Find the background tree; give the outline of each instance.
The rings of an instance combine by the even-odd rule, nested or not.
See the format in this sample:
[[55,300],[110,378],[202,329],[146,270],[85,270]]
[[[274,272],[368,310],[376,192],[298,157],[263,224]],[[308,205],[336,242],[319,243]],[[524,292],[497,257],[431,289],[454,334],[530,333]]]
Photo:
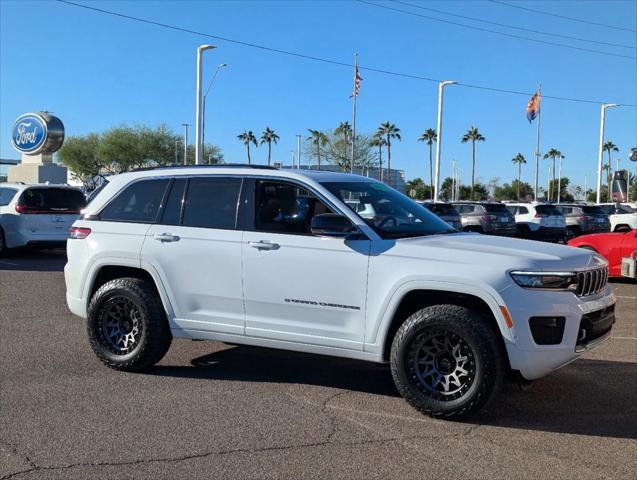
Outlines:
[[405,185],[405,191],[407,195],[414,199],[419,200],[423,200],[429,198],[431,193],[430,189],[430,185],[426,185],[420,177],[407,181]]
[[386,141],[383,136],[376,132],[372,137],[370,142],[370,146],[378,148],[378,162],[380,171],[379,180],[383,182],[383,174],[382,151],[382,147],[386,145]]
[[[202,160],[203,164],[210,164],[212,165],[224,163],[222,151],[218,146],[206,143],[203,148],[202,155]],[[195,145],[190,144],[187,148],[187,165],[195,165]],[[177,152],[179,159],[176,163],[179,164],[183,164],[183,158],[179,155],[183,155],[183,141],[179,142],[180,147],[178,147]]]
[[99,155],[99,147],[101,139],[98,134],[92,133],[85,136],[74,136],[66,138],[62,148],[58,151],[58,158],[63,164],[67,166],[77,180],[90,189],[95,188],[102,171]]
[[429,149],[429,162],[430,184],[430,192],[432,192],[431,198],[433,199],[433,178],[432,155],[432,147],[434,142],[437,141],[437,134],[435,129],[429,128],[422,133],[418,140],[424,142],[428,145]]
[[463,136],[461,140],[462,143],[466,143],[470,141],[472,144],[472,171],[471,194],[471,199],[475,200],[473,195],[475,184],[475,163],[476,159],[475,150],[475,143],[478,141],[485,141],[486,139],[479,131],[477,127],[471,126],[467,132]]
[[511,158],[513,163],[518,165],[518,176],[517,185],[518,189],[517,194],[517,200],[520,201],[520,193],[519,189],[521,181],[521,172],[522,164],[526,164],[526,160],[524,156],[520,153],[518,153],[515,157]]
[[608,153],[608,163],[602,167],[607,173],[607,177],[608,189],[609,193],[611,191],[612,177],[612,169],[611,152],[619,152],[619,148],[610,140],[607,140],[603,145],[602,149]]
[[253,144],[257,149],[258,144],[256,139],[252,131],[245,131],[236,137],[243,142],[242,143],[246,146],[247,153],[248,165],[251,165],[250,144]]
[[[560,201],[570,202],[574,201],[574,197],[568,190],[569,185],[570,181],[568,177],[563,177],[560,179],[556,178],[555,181],[550,181],[550,186],[551,192],[560,192],[559,197]],[[558,181],[559,183],[559,189],[558,186]]]
[[[552,158],[552,180],[549,185],[556,185],[556,178],[555,163],[557,158],[563,157],[560,151],[556,148],[552,148],[544,155],[544,159]],[[553,194],[557,192],[550,187],[547,197],[548,201],[553,201]]]
[[312,148],[309,149],[311,156],[317,158],[318,170],[320,170],[321,166],[321,154],[323,147],[327,144],[328,140],[327,135],[323,132],[319,130],[308,129],[310,136],[307,137],[307,139],[311,144]]
[[[441,185],[439,197],[445,200],[450,201],[452,197],[452,187],[453,181],[451,177],[446,177]],[[479,183],[474,183],[474,195],[477,200],[487,200],[489,197],[489,191],[486,185]],[[458,200],[469,200],[472,194],[470,186],[460,184],[458,191],[459,191]]]
[[[607,187],[607,192],[611,192],[612,177],[613,175],[611,162],[610,164],[610,160],[609,163],[602,166],[602,170],[604,171],[606,175],[607,182],[606,189]],[[611,201],[607,199],[606,201]]]
[[268,127],[262,132],[261,140],[260,144],[268,143],[268,166],[272,165],[271,164],[271,147],[272,143],[277,144],[280,137],[276,134],[274,130],[273,130]]
[[517,197],[518,201],[523,200],[529,200],[533,198],[533,188],[528,182],[521,182],[516,179],[510,183],[505,183],[501,186],[497,186],[494,190],[493,195],[496,200],[511,200]]
[[387,180],[387,184],[391,187],[391,140],[394,139],[400,141],[401,139],[400,133],[400,129],[393,124],[388,121],[381,124],[377,130],[377,134],[384,137],[386,142],[387,152],[387,165],[388,171]]
[[340,122],[339,126],[336,128],[334,133],[337,135],[341,135],[347,141],[351,142],[352,130],[352,126],[347,121],[345,122]]

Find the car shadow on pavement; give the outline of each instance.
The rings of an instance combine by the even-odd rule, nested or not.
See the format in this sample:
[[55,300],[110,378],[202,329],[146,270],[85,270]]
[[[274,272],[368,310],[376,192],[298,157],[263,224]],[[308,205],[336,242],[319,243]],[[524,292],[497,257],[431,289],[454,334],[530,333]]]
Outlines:
[[228,348],[191,360],[192,367],[168,366],[157,365],[148,373],[165,376],[249,382],[303,384],[329,387],[395,397],[399,396],[392,379],[389,367],[385,365],[327,356],[247,346],[232,346]]
[[[621,438],[637,438],[637,363],[581,359],[576,362],[536,382],[523,390],[513,383],[507,384],[503,392],[489,407],[470,419],[468,423],[526,430]],[[192,360],[192,367],[157,366],[148,373],[161,376],[232,381],[307,384],[393,397],[398,397],[388,366],[346,359],[244,346],[240,346],[212,353]]]
[[7,255],[0,258],[0,271],[33,271],[46,272],[63,271],[66,260],[66,251],[61,248],[59,249],[36,250],[24,249],[19,249],[13,250]]

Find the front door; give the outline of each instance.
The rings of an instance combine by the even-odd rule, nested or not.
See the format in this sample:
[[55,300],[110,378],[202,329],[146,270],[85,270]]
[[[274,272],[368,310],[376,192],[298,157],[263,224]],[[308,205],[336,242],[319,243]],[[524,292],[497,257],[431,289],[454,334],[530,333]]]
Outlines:
[[141,257],[142,262],[156,269],[167,292],[176,317],[175,321],[180,327],[188,330],[221,332],[244,335],[244,316],[241,273],[241,242],[242,232],[236,228],[236,213],[242,182],[241,178],[216,176],[206,177],[197,176],[189,179],[184,178],[175,180],[168,196],[162,217],[157,224],[151,226],[146,234]]
[[370,240],[347,240],[340,238],[313,236],[310,232],[310,221],[314,214],[332,212],[329,207],[312,193],[291,183],[272,180],[257,180],[255,184],[253,229],[244,233],[242,245],[244,289],[246,316],[246,335],[325,346],[362,350],[363,346],[368,263]]

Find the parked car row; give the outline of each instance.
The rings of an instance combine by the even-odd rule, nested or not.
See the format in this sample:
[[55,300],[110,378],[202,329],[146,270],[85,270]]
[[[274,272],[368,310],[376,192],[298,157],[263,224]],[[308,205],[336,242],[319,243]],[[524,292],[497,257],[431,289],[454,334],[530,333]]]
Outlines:
[[503,236],[516,236],[522,238],[557,242],[592,233],[619,232],[637,228],[637,210],[629,204],[592,204],[572,203],[555,205],[547,203],[497,202],[480,201],[438,202],[424,201],[419,203],[435,213],[456,229]]

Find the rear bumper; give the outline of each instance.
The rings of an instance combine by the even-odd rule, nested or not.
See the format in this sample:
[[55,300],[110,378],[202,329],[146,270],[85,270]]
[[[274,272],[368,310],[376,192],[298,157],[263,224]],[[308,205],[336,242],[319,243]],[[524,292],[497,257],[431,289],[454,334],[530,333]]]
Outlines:
[[58,233],[37,233],[21,230],[17,230],[12,232],[7,232],[6,237],[7,247],[11,248],[15,248],[27,246],[31,246],[36,247],[40,246],[45,247],[64,247],[68,238],[68,232],[65,230]]
[[566,237],[567,233],[566,227],[546,227],[540,226],[537,230],[529,232],[529,237],[533,239],[560,239]]

